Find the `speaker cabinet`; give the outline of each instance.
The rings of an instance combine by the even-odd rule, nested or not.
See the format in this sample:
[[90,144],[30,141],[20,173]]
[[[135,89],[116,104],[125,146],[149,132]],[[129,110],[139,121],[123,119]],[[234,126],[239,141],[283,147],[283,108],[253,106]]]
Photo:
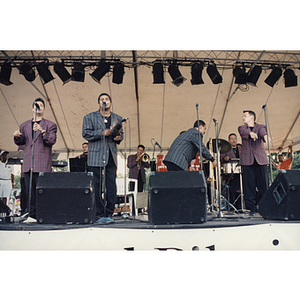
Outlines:
[[148,207],[148,216],[150,224],[178,224],[201,223],[206,222],[207,216],[207,191],[203,171],[172,171],[170,172],[154,172],[150,175],[149,180]]
[[260,214],[263,218],[269,219],[290,220],[300,220],[300,170],[281,170],[278,174],[272,184],[267,191],[261,200],[258,206],[258,210]]
[[46,172],[41,174],[40,172],[36,189],[36,206],[37,222],[47,224],[71,224],[69,223],[84,224],[93,223],[95,220],[95,201],[93,181],[93,173],[75,172],[70,173],[54,172]]

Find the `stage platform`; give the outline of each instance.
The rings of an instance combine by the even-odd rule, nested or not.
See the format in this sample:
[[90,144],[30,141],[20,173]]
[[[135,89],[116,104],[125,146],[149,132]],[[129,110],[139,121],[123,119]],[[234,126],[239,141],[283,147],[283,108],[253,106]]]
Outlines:
[[149,223],[147,214],[143,214],[136,217],[130,217],[118,216],[114,217],[114,223],[104,224],[95,223],[86,225],[76,224],[39,224],[33,219],[29,218],[25,223],[0,223],[0,250],[123,250],[176,250],[180,251],[185,250],[209,250],[213,251],[224,250],[300,250],[300,221],[267,220],[262,218],[258,213],[252,216],[246,213],[237,213],[224,211],[220,217],[218,212],[207,213],[207,222],[199,224],[177,224],[153,225]]

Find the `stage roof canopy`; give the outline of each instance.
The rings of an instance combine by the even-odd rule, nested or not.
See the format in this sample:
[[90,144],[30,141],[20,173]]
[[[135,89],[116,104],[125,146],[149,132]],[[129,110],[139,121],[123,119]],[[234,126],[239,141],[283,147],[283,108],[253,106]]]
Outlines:
[[[4,72],[3,62],[10,63],[11,68],[10,85],[0,84],[1,118],[0,148],[13,152],[17,150],[17,146],[13,143],[13,132],[18,129],[20,124],[32,117],[31,105],[38,96],[46,101],[46,111],[44,117],[58,124],[58,139],[52,150],[58,153],[69,153],[71,157],[81,151],[81,145],[85,141],[82,137],[82,122],[84,115],[98,109],[97,99],[100,93],[105,92],[111,94],[113,105],[113,111],[125,118],[129,118],[126,124],[126,151],[134,152],[138,144],[144,144],[148,153],[154,149],[154,141],[158,142],[163,151],[167,151],[173,141],[180,132],[192,127],[197,118],[197,105],[199,109],[199,118],[207,122],[207,131],[204,138],[205,143],[216,136],[214,119],[216,120],[219,137],[226,140],[229,134],[233,132],[238,134],[237,127],[242,124],[242,113],[246,108],[255,111],[257,116],[257,122],[265,124],[267,119],[270,136],[272,140],[270,146],[272,151],[277,151],[281,146],[285,152],[288,145],[293,145],[293,151],[300,150],[300,84],[294,86],[300,73],[300,51],[160,51],[107,51],[17,51],[3,50],[0,54],[1,76]],[[77,79],[82,81],[69,80],[65,85],[54,69],[58,62],[62,64],[74,80],[76,76],[72,70],[77,63],[81,64],[83,68]],[[90,76],[102,62],[109,63],[108,72],[97,82]],[[264,82],[273,70],[283,73],[273,86]],[[163,83],[153,83],[153,65],[163,72]],[[29,63],[35,72],[34,80],[28,81],[22,73]],[[174,80],[169,73],[169,69],[178,69],[184,79]],[[54,78],[46,83],[47,79],[40,69],[46,66]],[[218,71],[222,79],[222,83],[213,83],[217,73],[210,73],[213,81],[206,71],[213,72]],[[192,84],[192,69],[202,77],[193,77],[193,83],[203,80],[203,84]],[[124,68],[124,76],[118,79],[117,68]],[[237,78],[233,74],[234,68],[236,72],[245,71],[238,77],[241,83],[236,83]],[[125,152],[125,141],[119,145],[119,150]],[[254,78],[254,85],[249,83],[250,78]]]

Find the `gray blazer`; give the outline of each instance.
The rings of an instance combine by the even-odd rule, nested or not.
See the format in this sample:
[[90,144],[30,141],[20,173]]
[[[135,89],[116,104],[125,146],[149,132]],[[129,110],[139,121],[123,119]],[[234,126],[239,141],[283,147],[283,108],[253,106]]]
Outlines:
[[[106,128],[103,118],[99,110],[98,110],[83,117],[82,135],[88,142],[88,155],[87,166],[102,167],[104,166],[103,159],[104,154],[103,143],[103,132]],[[105,140],[105,165],[107,165],[110,151],[114,160],[116,167],[117,165],[117,149],[116,145],[120,143],[123,139],[123,129],[121,129],[121,139],[117,142],[113,140],[112,136],[106,137]],[[111,126],[117,123],[122,123],[122,117],[112,112],[111,113]]]
[[268,161],[265,149],[264,148],[264,137],[267,133],[265,125],[255,123],[254,127],[252,131],[258,135],[258,139],[254,141],[249,135],[252,130],[246,125],[242,125],[238,127],[238,130],[242,139],[242,149],[240,159],[240,165],[248,166],[253,164],[255,159],[259,165],[267,165]]
[[[188,171],[188,168],[192,159],[195,159],[198,151],[199,153],[199,133],[196,128],[192,128],[180,134],[173,142],[164,160],[164,161],[168,161],[173,163],[180,167],[186,171]],[[200,131],[201,146],[202,152],[202,156],[208,160],[214,161],[214,159],[202,142],[203,136]]]

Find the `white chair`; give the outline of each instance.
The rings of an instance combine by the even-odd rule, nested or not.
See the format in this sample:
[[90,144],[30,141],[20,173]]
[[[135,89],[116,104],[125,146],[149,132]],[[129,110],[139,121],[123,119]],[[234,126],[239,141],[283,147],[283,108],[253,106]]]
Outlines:
[[[138,180],[136,179],[126,178],[126,199],[128,195],[130,209],[130,213],[133,215],[137,216],[138,214],[138,210],[136,204],[137,196],[138,184]],[[124,197],[125,200],[125,192],[124,185],[125,181],[124,178],[118,178],[116,179],[117,193],[117,197]],[[129,191],[129,188],[130,182],[134,182],[134,191]],[[125,210],[126,212],[126,207]]]

